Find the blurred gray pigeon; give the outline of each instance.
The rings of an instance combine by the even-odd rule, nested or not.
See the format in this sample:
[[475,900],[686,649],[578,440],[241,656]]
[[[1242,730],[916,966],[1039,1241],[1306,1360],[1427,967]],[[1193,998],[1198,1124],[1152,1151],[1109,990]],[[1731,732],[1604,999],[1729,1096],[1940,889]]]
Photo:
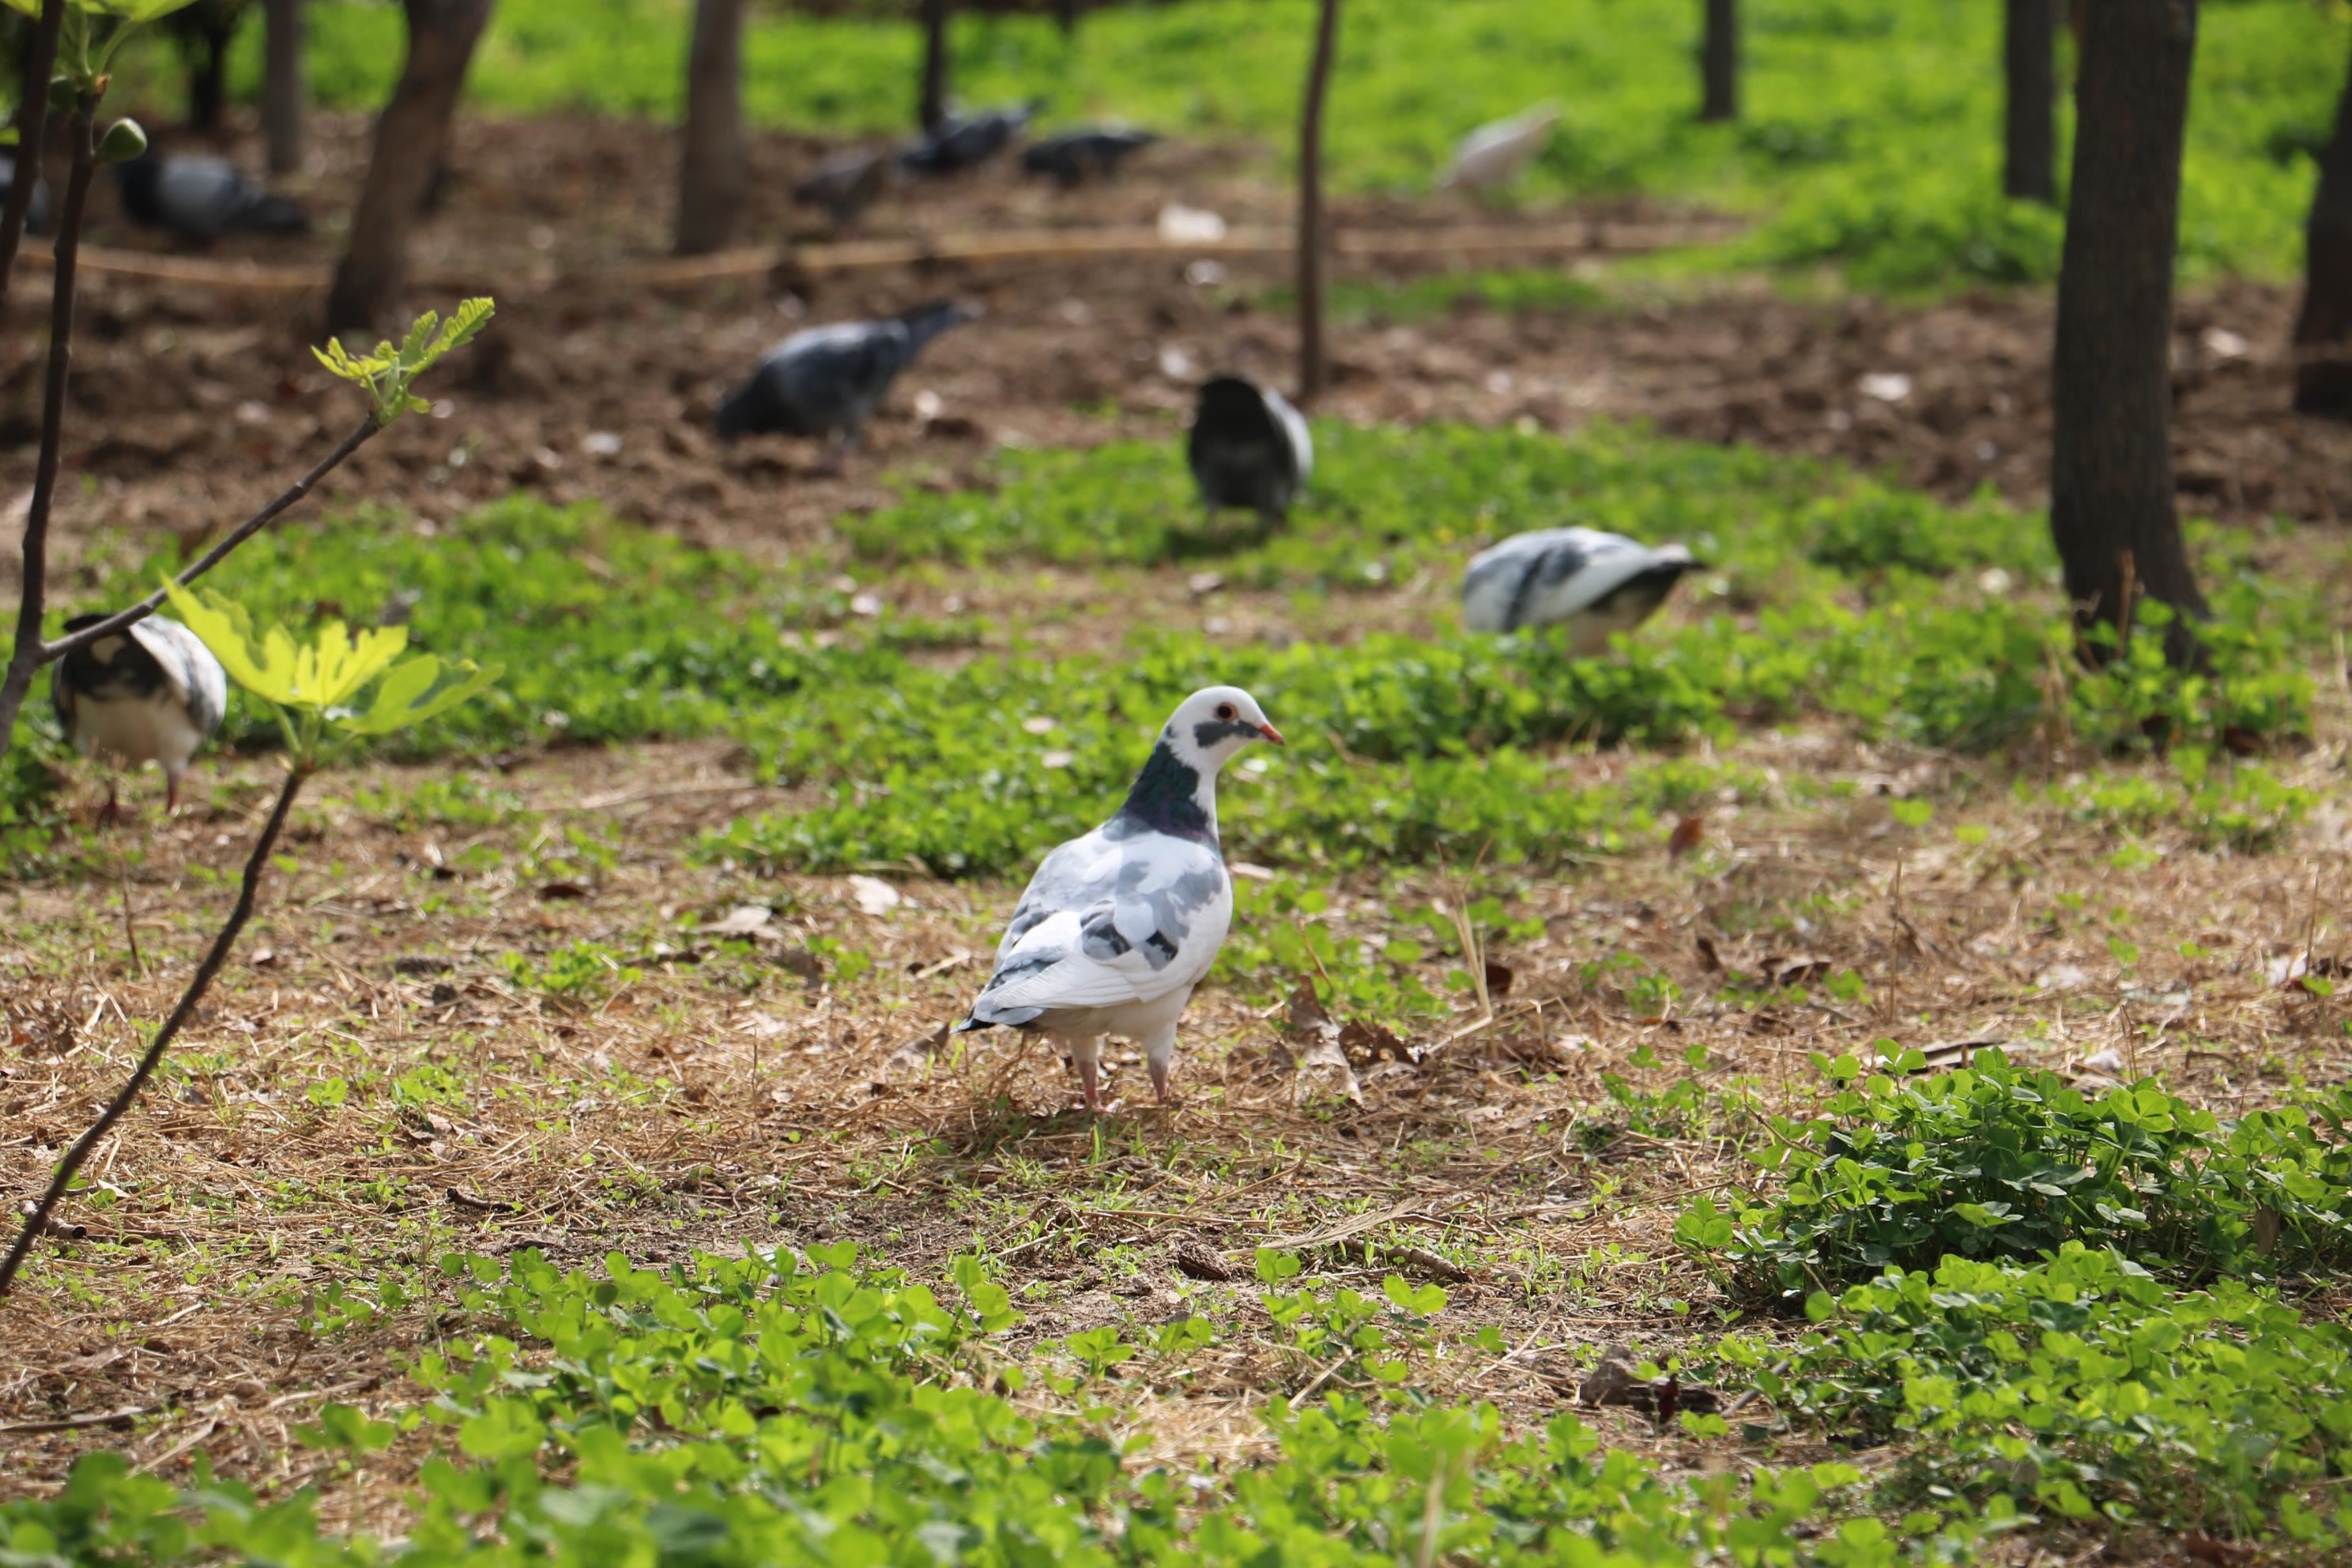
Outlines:
[[[81,753],[135,766],[152,761],[161,765],[167,780],[167,810],[176,807],[176,786],[192,756],[220,726],[228,695],[225,672],[215,656],[189,628],[166,617],[151,616],[125,629],[73,650],[60,661],[53,678],[52,702],[65,733]],[[68,619],[67,632],[84,630],[110,617],[94,613]],[[110,773],[104,820],[117,816],[115,781]]]
[[1033,103],[968,113],[951,113],[901,150],[898,156],[901,165],[908,171],[934,176],[947,175],[972,168],[1002,153],[1033,119],[1039,104]]
[[793,190],[794,203],[824,208],[835,227],[845,227],[896,183],[899,165],[888,150],[850,149],[829,155]]
[[1224,507],[1255,509],[1268,523],[1282,519],[1311,474],[1314,452],[1307,424],[1297,409],[1276,392],[1234,376],[1218,376],[1202,385],[1188,441],[1188,461],[1205,510],[1213,514]]
[[1153,132],[1120,128],[1092,128],[1065,132],[1034,143],[1024,151],[1021,163],[1027,173],[1052,176],[1066,187],[1076,187],[1091,175],[1112,176],[1121,160],[1160,140]]
[[770,351],[749,380],[724,398],[716,414],[717,432],[727,441],[747,434],[840,435],[844,448],[854,448],[861,439],[862,427],[892,383],[941,331],[981,317],[979,307],[944,301],[927,304],[888,319],[837,323],[797,331]]
[[303,210],[289,198],[270,194],[227,160],[206,155],[147,155],[112,165],[124,212],[138,224],[169,230],[184,239],[207,243],[229,232],[288,234],[307,231],[309,224]]
[[1101,826],[1053,850],[1037,868],[1002,939],[993,971],[958,1032],[1004,1026],[1045,1033],[1064,1042],[1076,1063],[1087,1111],[1101,1110],[1098,1079],[1101,1041],[1108,1034],[1133,1040],[1144,1048],[1158,1101],[1166,1105],[1179,1019],[1193,990],[1209,971],[1230,925],[1234,900],[1217,832],[1215,789],[1219,770],[1245,745],[1261,739],[1280,745],[1282,738],[1247,691],[1222,685],[1192,693],[1173,712],[1119,810]]
[[1528,532],[1509,538],[1475,556],[1470,564],[1463,586],[1464,625],[1472,631],[1500,632],[1558,625],[1570,626],[1571,651],[1580,658],[1606,653],[1612,635],[1636,627],[1657,609],[1682,576],[1696,567],[1688,549],[1677,543],[1651,547],[1617,534],[1577,527]]

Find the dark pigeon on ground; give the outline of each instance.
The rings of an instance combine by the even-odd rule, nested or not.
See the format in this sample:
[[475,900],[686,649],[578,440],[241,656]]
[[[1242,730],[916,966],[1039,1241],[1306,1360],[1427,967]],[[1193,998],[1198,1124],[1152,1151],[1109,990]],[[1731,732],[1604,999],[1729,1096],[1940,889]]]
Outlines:
[[949,115],[898,152],[898,162],[908,171],[932,176],[944,176],[973,168],[1002,153],[1034,117],[1036,103]]
[[[36,175],[26,221],[26,231],[35,235],[45,235],[50,232],[54,216],[49,187],[46,180]],[[0,204],[4,204],[13,192],[15,167],[13,160],[0,165]]]
[[844,449],[857,446],[864,424],[895,379],[940,332],[981,316],[978,307],[943,301],[928,304],[887,319],[837,323],[798,331],[770,351],[749,380],[727,396],[717,412],[717,429],[723,440],[751,434],[839,435]]
[[1283,518],[1312,472],[1313,453],[1307,424],[1297,409],[1277,393],[1235,376],[1218,376],[1202,385],[1188,443],[1188,458],[1203,506],[1211,514],[1226,508],[1250,508],[1270,523]]
[[1140,130],[1118,128],[1085,128],[1061,132],[1026,148],[1021,163],[1027,173],[1051,176],[1066,186],[1075,187],[1092,176],[1111,177],[1120,161],[1160,140],[1154,133]]
[[113,165],[123,208],[130,218],[144,226],[166,229],[184,239],[207,243],[227,233],[293,234],[308,230],[307,215],[289,198],[270,194],[228,160],[206,155],[148,155]]
[[851,149],[829,156],[793,190],[794,202],[824,208],[835,227],[846,226],[895,183],[899,163],[887,150]]

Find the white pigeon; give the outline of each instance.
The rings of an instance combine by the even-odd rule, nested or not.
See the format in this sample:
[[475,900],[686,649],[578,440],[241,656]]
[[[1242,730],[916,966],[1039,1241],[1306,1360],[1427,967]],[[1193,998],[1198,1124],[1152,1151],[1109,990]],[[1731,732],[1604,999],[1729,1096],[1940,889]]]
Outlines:
[[[176,786],[193,755],[217,729],[225,714],[227,694],[226,673],[214,655],[189,628],[164,616],[151,616],[124,630],[76,648],[61,660],[53,679],[52,701],[64,731],[79,752],[134,766],[149,762],[160,763],[167,780],[167,811],[176,808]],[[86,614],[65,623],[68,634],[97,625],[110,616]],[[118,816],[114,779],[110,775],[104,821]]]
[[1479,553],[1470,563],[1463,586],[1464,622],[1468,630],[1506,633],[1526,627],[1564,625],[1570,628],[1571,651],[1580,658],[1606,653],[1612,635],[1636,627],[1659,607],[1680,577],[1696,566],[1687,548],[1676,542],[1652,548],[1621,535],[1578,526],[1517,534]]
[[1077,1068],[1087,1110],[1100,1111],[1098,1076],[1102,1038],[1115,1034],[1144,1047],[1156,1095],[1166,1105],[1179,1017],[1216,956],[1229,927],[1234,901],[1217,834],[1215,787],[1219,770],[1244,746],[1255,741],[1284,742],[1247,691],[1221,685],[1193,693],[1174,710],[1119,810],[1101,826],[1053,850],[1038,868],[1002,939],[993,971],[958,1032],[1001,1026],[1045,1033],[1064,1041]]
[[1477,128],[1459,143],[1451,166],[1440,182],[1441,186],[1465,185],[1478,191],[1492,191],[1509,185],[1542,149],[1561,115],[1557,107],[1547,103],[1511,118]]

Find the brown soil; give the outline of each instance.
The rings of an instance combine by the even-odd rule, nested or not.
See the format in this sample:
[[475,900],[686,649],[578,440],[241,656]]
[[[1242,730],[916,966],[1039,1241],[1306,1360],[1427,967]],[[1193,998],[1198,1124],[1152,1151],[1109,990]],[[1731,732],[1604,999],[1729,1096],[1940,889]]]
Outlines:
[[[934,266],[831,274],[788,293],[755,278],[654,293],[598,285],[598,273],[659,260],[667,219],[671,139],[634,124],[585,121],[465,125],[450,194],[418,244],[411,304],[446,306],[466,287],[500,296],[500,322],[436,387],[446,405],[374,444],[323,489],[327,511],[366,499],[442,519],[520,485],[561,500],[597,499],[644,522],[757,550],[810,544],[840,510],[884,503],[899,482],[957,483],[997,445],[1075,443],[1175,429],[1198,376],[1226,365],[1286,384],[1294,334],[1288,314],[1251,303],[1285,276],[1279,258],[1225,259],[1206,282],[1171,258]],[[1597,418],[1650,421],[1664,433],[1843,458],[1948,496],[1990,484],[2027,505],[2044,499],[2048,300],[1986,295],[1916,310],[1856,299],[1793,300],[1756,285],[1731,285],[1604,310],[1511,317],[1466,310],[1439,322],[1342,325],[1328,413],[1359,420],[1528,420],[1560,430]],[[86,273],[58,531],[65,561],[99,534],[142,544],[235,521],[351,426],[356,407],[309,359],[319,299]],[[2290,291],[2233,283],[2192,293],[2179,310],[2177,444],[2183,506],[2231,521],[2273,512],[2327,521],[2352,510],[2352,431],[2288,412]],[[722,450],[707,431],[717,397],[795,322],[887,311],[940,293],[983,300],[990,319],[942,340],[899,384],[845,475],[820,474],[811,444],[773,438]],[[1168,200],[1212,209],[1236,224],[1282,222],[1286,198],[1256,175],[1247,149],[1155,148],[1116,185],[1066,195],[1003,168],[885,198],[858,236],[982,237],[1009,228],[1150,224]],[[0,491],[19,509],[28,492],[38,408],[45,268],[21,268],[0,349]],[[329,267],[366,144],[362,121],[323,121],[311,172],[289,185],[320,218],[310,239],[226,241],[205,262]],[[758,142],[747,242],[825,237],[785,193],[822,148],[771,136]],[[1559,230],[1561,217],[1371,201],[1341,212],[1355,232],[1472,222]],[[89,240],[113,251],[162,247],[121,221],[102,187]],[[1622,207],[1588,215],[1602,244],[1676,216]],[[1601,266],[1591,258],[1533,252],[1476,264]],[[1353,261],[1343,277],[1403,276]]]

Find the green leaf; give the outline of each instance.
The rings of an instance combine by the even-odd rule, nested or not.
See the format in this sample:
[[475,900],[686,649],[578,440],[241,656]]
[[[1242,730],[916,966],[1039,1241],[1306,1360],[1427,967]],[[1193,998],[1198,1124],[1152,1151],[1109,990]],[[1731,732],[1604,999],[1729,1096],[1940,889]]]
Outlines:
[[[485,689],[503,673],[502,665],[478,668],[467,660],[446,666],[436,656],[423,655],[393,668],[377,687],[373,702],[364,713],[339,718],[336,724],[347,733],[381,736],[415,725],[458,705]],[[446,669],[457,678],[438,686]]]

